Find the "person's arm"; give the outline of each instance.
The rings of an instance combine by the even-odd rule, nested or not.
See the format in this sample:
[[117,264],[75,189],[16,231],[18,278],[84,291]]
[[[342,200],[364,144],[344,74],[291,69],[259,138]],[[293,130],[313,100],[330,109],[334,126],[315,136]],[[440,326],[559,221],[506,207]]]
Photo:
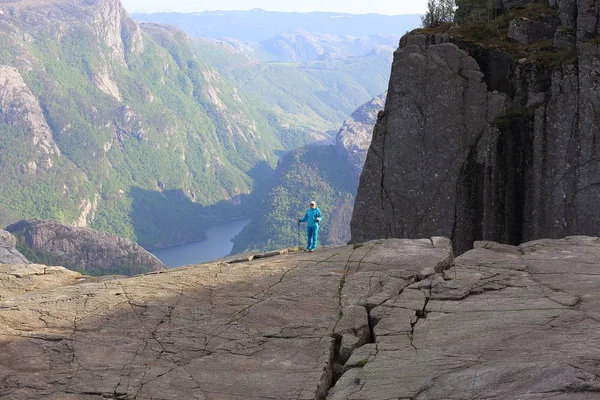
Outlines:
[[320,212],[321,211],[317,209],[317,213],[315,218],[317,222],[321,222],[322,221],[322,217]]
[[298,222],[306,222],[308,219],[308,212],[306,212],[304,217],[303,218],[298,220]]

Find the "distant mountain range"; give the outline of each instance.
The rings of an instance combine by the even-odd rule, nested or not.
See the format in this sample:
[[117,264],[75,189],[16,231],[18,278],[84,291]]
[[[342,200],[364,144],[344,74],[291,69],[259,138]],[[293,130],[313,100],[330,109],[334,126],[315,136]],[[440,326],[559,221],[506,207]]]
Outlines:
[[267,11],[260,9],[256,9],[248,11],[210,11],[189,14],[181,13],[132,13],[131,17],[136,20],[171,24],[194,36],[210,38],[222,38],[226,37],[249,42],[262,42],[278,36],[301,30],[309,32],[336,35],[346,35],[356,37],[370,36],[379,34],[399,36],[421,25],[420,15],[410,15],[388,16],[376,14],[365,14],[361,15],[323,12],[301,13],[288,13]]
[[249,11],[227,11],[186,14],[180,13],[132,13],[133,18],[141,21],[172,25],[193,36],[221,40],[247,52],[262,61],[297,62],[318,61],[356,56],[364,56],[374,52],[392,54],[398,45],[399,39],[407,31],[420,26],[420,17],[416,15],[388,16],[374,14],[360,15],[316,12],[310,13],[292,13],[272,12],[256,9]]

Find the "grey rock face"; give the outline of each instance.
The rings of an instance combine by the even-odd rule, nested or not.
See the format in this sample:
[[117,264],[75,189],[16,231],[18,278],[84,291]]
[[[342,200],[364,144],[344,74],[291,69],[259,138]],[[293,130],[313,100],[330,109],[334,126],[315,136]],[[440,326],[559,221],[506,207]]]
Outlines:
[[468,216],[456,215],[455,204],[468,195],[460,189],[459,180],[466,161],[472,159],[478,142],[495,134],[489,123],[502,113],[505,96],[495,92],[488,92],[482,73],[474,59],[455,45],[447,43],[430,46],[409,43],[396,52],[385,110],[375,128],[372,142],[361,177],[351,224],[352,242],[357,243],[379,237],[424,237],[428,231],[435,235],[451,237],[458,217],[468,226]]
[[525,244],[519,248],[490,242],[478,243],[475,248],[455,260],[455,267],[445,272],[444,277],[432,276],[422,281],[408,285],[400,294],[370,311],[382,317],[374,327],[377,346],[375,355],[365,355],[364,367],[352,369],[344,374],[330,393],[329,400],[364,399],[467,399],[476,397],[506,399],[594,399],[600,386],[594,377],[598,370],[594,355],[596,331],[599,304],[597,271],[591,266],[599,261],[600,243],[597,238],[573,237],[562,240],[542,240]]
[[127,239],[86,228],[78,228],[62,224],[54,220],[31,219],[21,221],[7,227],[6,230],[14,234],[19,242],[28,246],[45,262],[90,272],[96,274],[132,274],[151,271],[163,270],[167,268],[160,260],[133,242]]
[[16,244],[16,238],[10,233],[4,230],[0,230],[0,264],[28,264],[31,262],[25,257],[15,248]]
[[[408,35],[402,39],[400,49],[396,52],[385,111],[376,126],[358,190],[351,227],[352,243],[387,237],[417,238],[438,235],[451,237],[457,254],[468,250],[474,240],[490,240],[512,244],[544,237],[555,238],[580,234],[594,236],[600,234],[600,215],[597,204],[600,192],[600,123],[596,117],[600,109],[600,49],[594,41],[578,40],[575,47],[569,44],[575,32],[590,31],[578,23],[575,31],[565,27],[556,31],[567,34],[555,53],[557,58],[573,50],[573,55],[561,64],[516,58],[508,54],[445,35]],[[591,12],[580,4],[576,10],[579,21]]]
[[513,19],[509,25],[508,38],[515,40],[520,43],[525,45],[529,45],[541,40],[553,39],[556,31],[556,25],[539,21],[534,21],[527,18]]
[[41,157],[47,158],[42,162],[38,159],[30,161],[33,163],[37,162],[46,169],[52,166],[53,157],[60,157],[61,153],[53,139],[52,132],[47,123],[42,110],[37,100],[29,88],[16,68],[4,65],[0,65],[0,111],[1,109],[0,118],[9,124],[26,126],[30,131],[29,144],[37,149]]

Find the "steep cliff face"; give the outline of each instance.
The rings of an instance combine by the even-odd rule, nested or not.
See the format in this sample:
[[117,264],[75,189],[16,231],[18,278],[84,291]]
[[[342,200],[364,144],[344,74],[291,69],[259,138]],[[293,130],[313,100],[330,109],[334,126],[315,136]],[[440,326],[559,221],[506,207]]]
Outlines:
[[247,213],[241,200],[263,183],[264,174],[257,173],[275,165],[281,153],[330,136],[321,134],[334,128],[361,103],[384,90],[389,76],[389,62],[384,54],[349,60],[314,61],[308,69],[276,63],[264,65],[245,51],[216,41],[198,40],[173,27],[145,23],[139,25],[128,16],[119,0],[13,0],[0,2],[0,189],[0,227],[26,218],[52,218],[77,226],[86,226],[132,239],[147,247],[160,247],[202,240],[207,226]]
[[383,237],[421,237],[431,235],[451,236],[456,252],[465,252],[474,240],[487,239],[513,244],[542,237],[558,237],[575,234],[598,235],[600,222],[596,199],[600,198],[599,114],[600,110],[600,56],[597,21],[600,8],[595,2],[553,1],[548,4],[506,1],[494,12],[499,16],[493,20],[472,22],[473,10],[459,6],[458,26],[416,31],[405,36],[396,52],[385,110],[378,120],[359,187],[351,228],[353,243]]
[[[275,161],[274,149],[282,147],[272,126],[262,118],[260,107],[243,95],[235,96],[231,84],[213,69],[199,62],[190,45],[190,38],[181,31],[153,26],[145,32],[130,18],[118,0],[50,0],[42,2],[21,0],[0,3],[0,186],[0,226],[31,217],[54,218],[81,226],[89,226],[137,240],[147,246],[167,245],[202,239],[204,228],[214,222],[206,208],[216,205],[225,219],[235,206],[227,202],[252,189],[252,179],[246,173],[257,164]],[[157,219],[155,209],[168,209],[170,214]]]

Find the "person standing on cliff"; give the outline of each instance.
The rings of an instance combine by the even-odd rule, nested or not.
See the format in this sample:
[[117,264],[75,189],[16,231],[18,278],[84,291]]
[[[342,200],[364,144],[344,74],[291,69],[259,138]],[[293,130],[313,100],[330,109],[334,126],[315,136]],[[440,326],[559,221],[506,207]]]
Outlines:
[[320,211],[317,207],[315,201],[311,201],[309,204],[309,208],[305,215],[302,219],[298,219],[298,223],[303,222],[307,222],[307,243],[306,250],[312,252],[316,249],[317,245],[318,237],[319,224],[322,220],[322,217]]

